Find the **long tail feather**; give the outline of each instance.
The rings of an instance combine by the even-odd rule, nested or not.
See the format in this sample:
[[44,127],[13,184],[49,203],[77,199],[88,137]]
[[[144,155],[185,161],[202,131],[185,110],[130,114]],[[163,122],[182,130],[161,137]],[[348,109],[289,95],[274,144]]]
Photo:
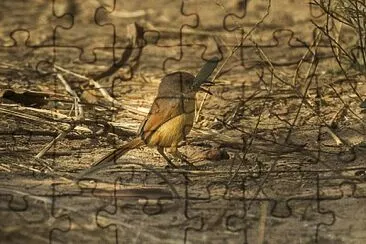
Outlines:
[[118,159],[130,150],[137,148],[145,144],[144,143],[140,138],[136,138],[124,145],[119,148],[116,149],[102,158],[91,165],[89,169],[84,170],[77,178],[79,179],[84,177],[87,175],[99,170],[116,164],[117,159]]

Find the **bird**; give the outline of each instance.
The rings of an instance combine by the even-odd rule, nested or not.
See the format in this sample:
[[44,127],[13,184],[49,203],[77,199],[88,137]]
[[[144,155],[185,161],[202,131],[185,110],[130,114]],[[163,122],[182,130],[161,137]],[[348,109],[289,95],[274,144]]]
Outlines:
[[212,95],[210,91],[200,86],[204,84],[212,85],[213,83],[207,79],[212,73],[219,61],[218,57],[214,57],[207,61],[196,76],[184,71],[179,71],[167,74],[161,81],[159,85],[157,94],[152,104],[150,111],[140,125],[137,133],[137,137],[126,144],[123,145],[98,160],[80,174],[78,178],[82,177],[103,168],[108,167],[116,163],[116,160],[131,150],[145,145],[149,147],[156,147],[158,151],[167,162],[170,167],[177,167],[165,153],[164,149],[170,148],[170,153],[173,157],[182,161],[191,166],[193,166],[182,153],[178,151],[178,144],[182,141],[186,141],[186,138],[193,126],[195,116],[196,96],[197,92],[202,91]]

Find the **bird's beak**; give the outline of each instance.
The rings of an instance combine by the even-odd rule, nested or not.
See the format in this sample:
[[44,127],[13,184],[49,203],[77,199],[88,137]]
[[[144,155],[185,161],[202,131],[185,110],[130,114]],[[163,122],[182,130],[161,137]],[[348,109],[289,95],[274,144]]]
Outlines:
[[211,81],[210,81],[206,81],[203,83],[204,85],[213,86],[215,83]]
[[[213,95],[209,90],[202,87],[200,87],[199,90],[208,94]],[[206,81],[202,84],[205,85],[211,86],[215,84],[214,83],[210,81]]]
[[210,91],[204,88],[200,87],[199,90],[211,95],[213,95]]

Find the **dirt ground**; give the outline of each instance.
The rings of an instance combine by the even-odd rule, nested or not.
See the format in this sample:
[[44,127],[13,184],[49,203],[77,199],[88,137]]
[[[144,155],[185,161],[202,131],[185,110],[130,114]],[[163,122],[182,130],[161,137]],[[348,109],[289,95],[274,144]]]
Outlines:
[[[337,64],[326,38],[315,30],[315,24],[324,24],[325,17],[307,1],[244,1],[115,1],[58,1],[5,1],[0,4],[0,243],[356,243],[366,243],[366,167],[365,118],[360,104],[366,93],[365,76],[347,67],[347,78]],[[77,175],[104,155],[134,138],[156,95],[161,78],[170,72],[180,70],[196,74],[208,58],[215,56],[221,59],[215,73],[221,71],[210,90],[214,95],[197,94],[196,123],[187,139],[179,149],[195,167],[176,162],[181,167],[170,169],[155,148],[144,147],[130,151],[113,166],[81,179]],[[345,27],[338,36],[343,43],[352,43],[355,35]]]

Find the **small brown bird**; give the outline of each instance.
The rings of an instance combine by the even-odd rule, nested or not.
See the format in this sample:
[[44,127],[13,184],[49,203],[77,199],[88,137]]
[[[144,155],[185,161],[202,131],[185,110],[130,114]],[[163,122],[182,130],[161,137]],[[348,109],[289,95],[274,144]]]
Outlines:
[[178,143],[186,139],[193,125],[195,114],[196,93],[200,90],[209,93],[209,91],[200,86],[205,83],[212,84],[207,79],[216,67],[219,60],[216,58],[211,58],[202,68],[196,77],[189,73],[185,72],[176,72],[166,75],[162,80],[159,86],[157,95],[152,105],[149,113],[141,124],[136,138],[105,156],[96,162],[88,169],[81,174],[79,178],[102,168],[115,164],[116,160],[130,150],[146,145],[150,147],[157,147],[158,152],[164,157],[170,166],[176,167],[164,152],[164,148],[170,148],[170,153],[175,157],[188,164],[190,164],[182,153],[177,150]]

